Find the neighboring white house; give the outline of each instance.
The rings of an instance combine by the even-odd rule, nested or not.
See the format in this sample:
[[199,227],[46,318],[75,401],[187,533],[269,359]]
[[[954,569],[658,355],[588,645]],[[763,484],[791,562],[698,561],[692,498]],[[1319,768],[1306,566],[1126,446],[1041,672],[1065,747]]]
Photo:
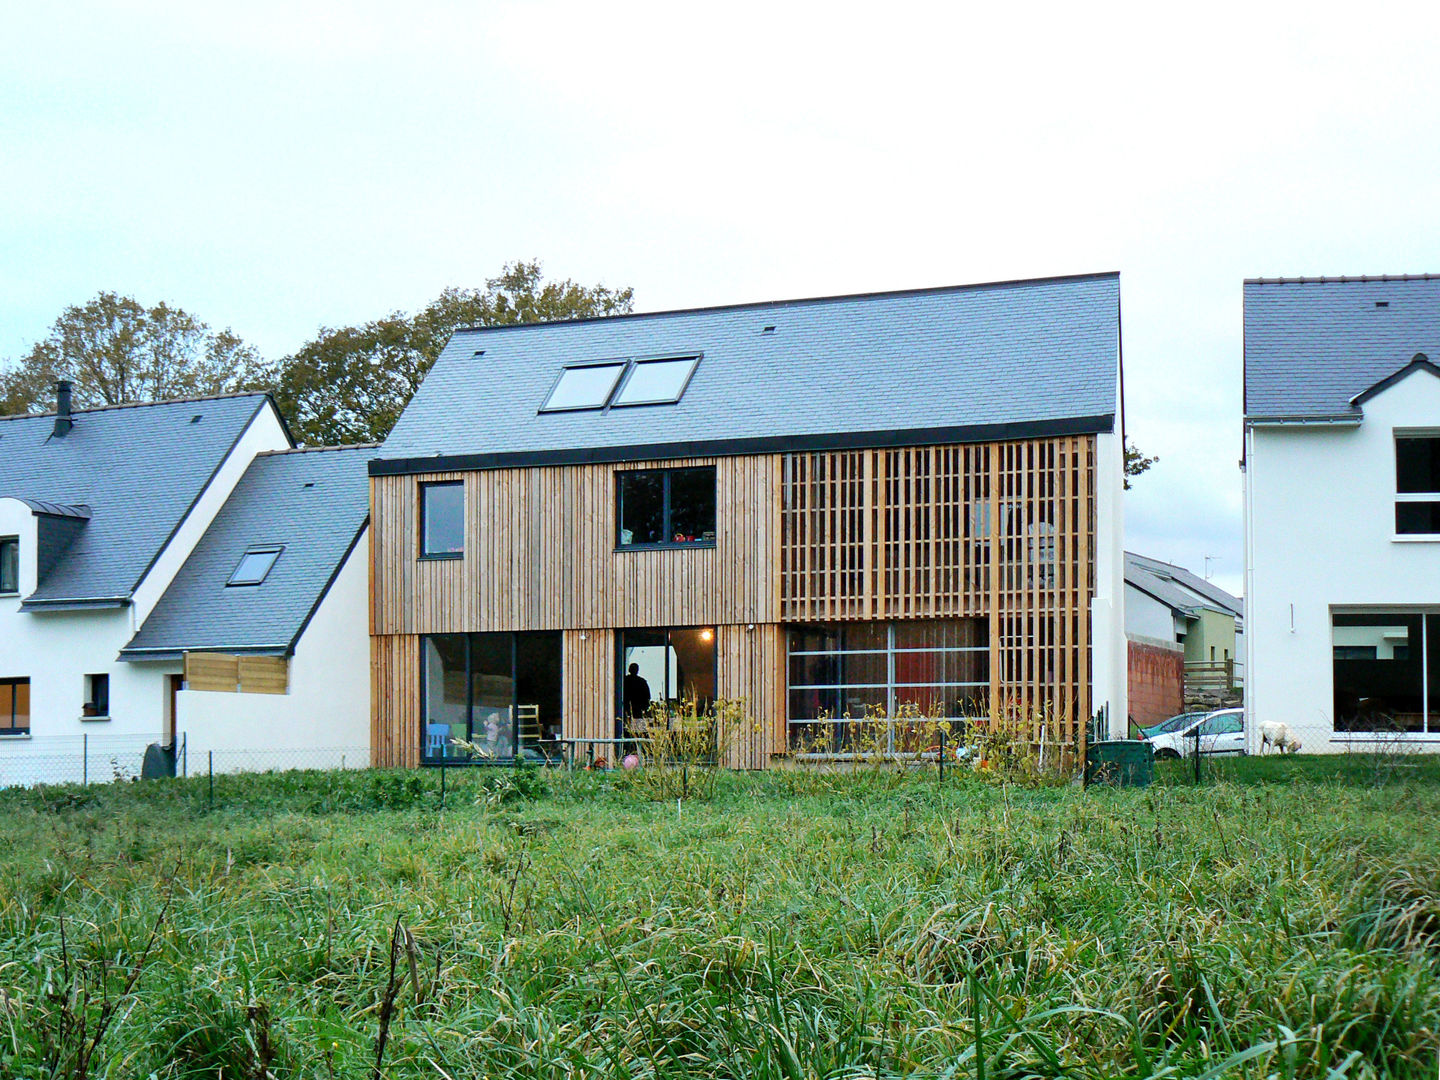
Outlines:
[[[68,385],[60,385],[55,413],[0,418],[0,783],[57,781],[135,772],[145,743],[171,739],[181,668],[177,659],[135,665],[118,662],[117,655],[143,625],[257,453],[292,446],[283,422],[267,394],[248,394],[72,411]],[[81,759],[80,745],[89,746],[95,761]]]
[[1246,690],[1250,752],[1258,752],[1258,723],[1284,720],[1297,733],[1306,752],[1336,751],[1383,742],[1440,750],[1440,369],[1430,358],[1440,359],[1440,278],[1426,277],[1252,280],[1245,282],[1245,522],[1247,631]]
[[176,728],[191,770],[353,766],[368,765],[370,710],[368,607],[368,463],[376,447],[354,446],[263,453],[257,456],[144,625],[119,655],[133,667],[184,663],[185,688],[179,693]]

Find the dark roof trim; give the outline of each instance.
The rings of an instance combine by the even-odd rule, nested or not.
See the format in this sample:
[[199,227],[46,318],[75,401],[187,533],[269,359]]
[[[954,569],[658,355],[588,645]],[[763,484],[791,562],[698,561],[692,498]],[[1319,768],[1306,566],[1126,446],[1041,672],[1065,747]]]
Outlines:
[[885,298],[922,296],[1090,280],[1119,279],[1119,271],[1107,271],[1032,278],[1013,279],[957,285],[895,290],[886,290],[764,301],[726,304],[567,319],[506,324],[490,326],[457,327],[454,333],[489,332],[527,328],[542,325],[569,325],[603,321],[632,320],[727,311],[751,310],[762,311],[803,305]]
[[71,611],[121,608],[130,605],[130,597],[89,598],[63,598],[29,599],[22,601],[21,610],[29,612],[48,611]]
[[557,465],[595,464],[691,457],[715,457],[760,454],[884,448],[1004,441],[1071,435],[1110,433],[1114,430],[1114,413],[1054,420],[880,431],[763,437],[618,446],[583,447],[538,451],[511,452],[370,460],[368,473],[373,476]]
[[272,397],[267,393],[262,395],[249,419],[240,429],[225,452],[220,458],[190,504],[145,567],[131,588],[132,592],[139,588],[181,528],[189,519],[199,501],[209,490],[219,472],[230,459],[236,447],[250,429],[266,405],[270,406],[279,422],[286,439],[293,445],[293,437]]
[[325,584],[288,645],[287,655],[293,654],[306,629],[326,597],[335,581],[349,560],[369,524],[368,514],[347,547],[344,554],[332,571]]
[[182,659],[186,653],[217,653],[289,657],[290,649],[284,645],[240,646],[242,647],[220,647],[207,645],[200,647],[192,648],[169,646],[146,648],[123,648],[118,654],[118,659],[127,662],[150,661],[166,661]]
[[31,499],[19,496],[9,496],[27,506],[33,514],[46,516],[70,518],[88,520],[91,516],[91,507],[83,505],[69,505]]
[[1189,618],[1194,617],[1192,608],[1178,607],[1170,601],[1161,597],[1132,578],[1127,575],[1124,580],[1126,585],[1135,589],[1165,607],[1173,613]]
[[1423,353],[1417,353],[1408,364],[1350,399],[1350,404],[1358,407],[1403,380],[1416,371],[1425,370],[1436,376],[1440,376],[1440,368]]
[[1336,415],[1247,415],[1244,419],[1245,427],[1261,426],[1338,425],[1358,426],[1363,420],[1362,416],[1358,412]]
[[1427,281],[1440,279],[1440,275],[1424,274],[1337,276],[1332,277],[1320,276],[1277,277],[1273,278],[1258,277],[1242,279],[1245,285],[1287,285],[1371,283],[1403,282],[1410,281]]

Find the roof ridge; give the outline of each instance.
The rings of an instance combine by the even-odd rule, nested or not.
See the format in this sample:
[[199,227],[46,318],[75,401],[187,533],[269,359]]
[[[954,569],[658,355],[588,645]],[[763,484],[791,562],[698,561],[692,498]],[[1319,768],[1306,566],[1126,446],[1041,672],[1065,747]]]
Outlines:
[[[71,416],[77,415],[133,408],[201,403],[211,401],[250,397],[269,397],[272,393],[267,390],[250,390],[163,399],[155,401],[131,401],[72,410]],[[48,412],[0,415],[0,421],[52,418],[59,414],[53,410]]]
[[1378,283],[1440,280],[1440,274],[1422,273],[1421,274],[1377,275],[1305,276],[1268,278],[1264,277],[1246,278],[1242,281],[1246,285],[1282,285]]
[[288,449],[261,451],[254,456],[259,457],[281,456],[311,453],[320,453],[338,451],[349,451],[381,448],[382,443],[369,443],[293,447]]
[[476,325],[455,327],[454,334],[488,332],[556,325],[573,325],[597,322],[745,310],[749,309],[757,311],[803,305],[871,299],[913,297],[981,290],[1119,278],[1120,270],[1009,279],[953,285],[835,294],[774,300],[744,302],[595,316],[572,319],[547,320],[493,325]]

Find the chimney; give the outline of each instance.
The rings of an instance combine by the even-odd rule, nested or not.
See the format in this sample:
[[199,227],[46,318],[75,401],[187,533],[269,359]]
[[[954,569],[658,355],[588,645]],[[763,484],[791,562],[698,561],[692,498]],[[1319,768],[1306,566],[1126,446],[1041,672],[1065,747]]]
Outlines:
[[73,428],[73,420],[71,414],[71,385],[69,381],[62,380],[56,383],[56,415],[53,432],[54,437],[63,437]]

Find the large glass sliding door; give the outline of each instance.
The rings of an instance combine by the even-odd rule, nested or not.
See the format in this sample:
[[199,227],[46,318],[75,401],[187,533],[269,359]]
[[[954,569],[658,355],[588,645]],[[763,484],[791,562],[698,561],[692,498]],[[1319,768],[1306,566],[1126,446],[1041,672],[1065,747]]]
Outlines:
[[429,763],[444,761],[513,761],[519,756],[535,756],[539,744],[558,735],[561,719],[561,634],[552,632],[432,635],[423,639],[423,683],[422,760]]
[[706,628],[622,630],[618,632],[617,714],[620,718],[616,737],[625,737],[634,732],[637,724],[655,704],[674,709],[693,701],[697,710],[704,712],[713,706],[716,696],[716,657],[714,628]]

